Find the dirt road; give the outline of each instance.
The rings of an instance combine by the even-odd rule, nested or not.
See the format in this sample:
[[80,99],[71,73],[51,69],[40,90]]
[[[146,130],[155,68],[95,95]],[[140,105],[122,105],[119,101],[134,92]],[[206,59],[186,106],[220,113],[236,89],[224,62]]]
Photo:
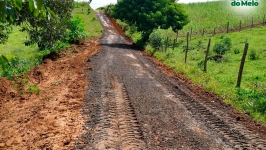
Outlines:
[[151,61],[144,56],[142,52],[134,49],[120,36],[112,26],[107,17],[99,13],[96,13],[104,29],[104,34],[100,41],[102,47],[100,51],[89,60],[89,87],[86,94],[84,110],[83,114],[86,121],[85,128],[87,133],[83,135],[83,143],[77,143],[74,149],[112,149],[116,150],[123,149],[143,149],[154,150],[158,149],[173,150],[177,149],[188,150],[193,150],[197,149],[202,150],[241,149],[266,149],[266,142],[263,138],[264,133],[259,133],[258,130],[252,130],[252,125],[249,126],[242,123],[241,119],[248,117],[244,115],[236,118],[230,114],[234,110],[218,99],[210,100],[207,98],[199,98],[190,85],[168,76],[164,73]]

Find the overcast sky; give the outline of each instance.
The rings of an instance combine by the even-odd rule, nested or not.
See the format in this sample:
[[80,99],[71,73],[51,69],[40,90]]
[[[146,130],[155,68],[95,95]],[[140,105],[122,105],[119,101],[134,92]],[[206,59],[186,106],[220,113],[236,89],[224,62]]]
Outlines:
[[[117,1],[118,0],[92,0],[91,7],[94,9],[99,8],[97,7],[105,6],[111,3],[115,4]],[[215,0],[179,0],[179,2],[184,3],[199,2],[213,1]]]

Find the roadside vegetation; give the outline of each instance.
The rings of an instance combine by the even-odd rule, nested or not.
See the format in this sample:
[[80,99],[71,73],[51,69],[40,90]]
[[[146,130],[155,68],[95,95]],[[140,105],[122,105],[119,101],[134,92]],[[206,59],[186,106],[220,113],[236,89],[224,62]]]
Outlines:
[[[154,29],[151,33],[147,42],[139,44],[145,47],[146,52],[155,57],[177,72],[185,76],[197,84],[208,90],[212,91],[224,99],[226,103],[230,104],[245,113],[249,114],[256,120],[266,123],[266,77],[264,64],[266,63],[266,45],[264,41],[266,28],[263,23],[265,4],[259,10],[249,14],[241,15],[236,15],[231,11],[224,11],[224,2],[209,2],[203,3],[188,4],[184,5],[185,11],[188,15],[190,21],[183,29],[178,31],[178,37],[172,28],[164,29],[160,27]],[[142,39],[142,32],[138,30],[136,24],[128,24],[124,19],[117,18],[116,21],[129,37],[138,45],[139,40]],[[238,73],[244,47],[247,42],[249,43],[249,48],[243,74],[242,83],[240,88],[236,88]],[[211,37],[211,41],[210,52],[208,56],[207,72],[204,72],[204,63],[208,42]],[[193,30],[191,39],[189,35],[189,41],[187,63],[185,63],[185,53],[187,45],[187,32],[191,32],[191,26]],[[228,21],[230,22],[229,33],[225,33]],[[238,29],[240,21],[240,19],[243,27],[240,33]],[[203,36],[200,32],[203,28],[207,31]],[[106,13],[105,8],[99,8]],[[212,32],[216,27],[216,33]],[[253,17],[253,28],[250,28],[252,24]],[[114,11],[110,10],[108,12],[114,13]]]
[[187,32],[190,32],[192,27],[192,30],[193,34],[198,34],[198,35],[202,34],[202,30],[204,29],[206,34],[211,33],[211,35],[214,31],[214,27],[217,33],[221,32],[225,33],[227,29],[227,24],[229,21],[229,31],[234,31],[239,30],[240,22],[241,20],[241,26],[244,30],[244,28],[249,28],[256,25],[264,23],[263,22],[263,20],[266,21],[265,14],[266,4],[265,2],[261,2],[259,7],[253,10],[255,11],[250,11],[243,13],[238,13],[229,7],[228,1],[218,1],[214,2],[194,3],[192,3],[184,5],[185,10],[189,17],[190,22],[180,31],[179,31],[181,35],[185,36]]
[[[150,41],[145,48],[147,52],[155,57],[177,72],[186,76],[194,82],[211,91],[212,91],[240,110],[250,115],[255,119],[260,121],[266,123],[266,117],[265,113],[266,109],[266,77],[264,64],[266,63],[266,45],[263,41],[266,37],[266,36],[260,34],[266,31],[266,27],[260,27],[258,28],[248,29],[244,31],[226,34],[219,34],[212,36],[196,36],[189,40],[189,45],[187,63],[185,61],[186,38],[184,37],[178,38],[173,51],[173,43],[174,37],[169,38],[168,49],[165,51],[166,43],[165,37],[168,31],[157,29],[162,31],[155,30],[154,32],[161,32],[158,38],[155,33],[150,36]],[[238,73],[241,60],[244,49],[244,46],[247,41],[250,44],[245,64],[241,88],[236,88]],[[203,71],[206,52],[209,39],[211,37],[211,44],[209,56],[209,60],[207,66],[207,72]],[[153,42],[159,39],[162,45],[154,45]]]
[[[163,29],[168,29],[170,26],[174,32],[175,31],[182,29],[184,25],[188,24],[188,17],[184,10],[183,6],[175,2],[175,0],[157,0],[159,1],[147,0],[140,2],[136,0],[124,0],[119,2],[115,5],[111,6],[111,8],[107,6],[107,11],[113,17],[121,20],[132,26],[134,31],[136,31],[141,34],[141,38],[136,43],[141,46],[147,41],[153,29],[160,27]],[[111,9],[110,12],[108,9]]]
[[[58,52],[65,47],[69,47],[71,43],[77,43],[81,39],[101,36],[101,27],[99,21],[98,21],[94,12],[89,6],[87,2],[77,3],[76,1],[72,4],[68,3],[71,1],[64,1],[64,3],[56,4],[60,1],[52,1],[48,7],[51,9],[54,17],[53,19],[49,18],[44,18],[37,15],[37,16],[29,10],[28,4],[24,3],[21,12],[23,12],[23,15],[21,15],[19,21],[10,24],[15,24],[13,25],[5,25],[9,28],[11,28],[10,33],[7,34],[8,38],[3,44],[0,44],[0,76],[9,78],[25,73],[33,67],[41,63],[43,59],[43,57],[53,52]],[[57,20],[58,17],[64,20]],[[22,20],[29,20],[26,22]],[[52,29],[56,28],[57,30]]]

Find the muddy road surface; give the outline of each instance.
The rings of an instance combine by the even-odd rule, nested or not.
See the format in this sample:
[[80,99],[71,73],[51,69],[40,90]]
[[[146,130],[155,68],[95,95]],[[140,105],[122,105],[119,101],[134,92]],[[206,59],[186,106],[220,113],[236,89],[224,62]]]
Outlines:
[[104,149],[121,150],[141,149],[144,150],[176,150],[180,149],[185,150],[197,150],[248,149],[266,149],[266,143],[262,135],[257,132],[251,130],[226,113],[227,107],[231,107],[225,104],[221,108],[217,107],[214,101],[202,100],[192,95],[195,95],[189,86],[175,78],[169,77],[165,74],[151,61],[144,56],[142,52],[135,49],[120,36],[112,26],[107,17],[97,12],[98,17],[104,29],[104,34],[100,41],[102,47],[100,51],[88,60],[89,68],[89,87],[86,94],[84,110],[84,118],[87,120],[85,126],[86,132],[83,136],[83,143],[76,144],[75,149],[104,150]]

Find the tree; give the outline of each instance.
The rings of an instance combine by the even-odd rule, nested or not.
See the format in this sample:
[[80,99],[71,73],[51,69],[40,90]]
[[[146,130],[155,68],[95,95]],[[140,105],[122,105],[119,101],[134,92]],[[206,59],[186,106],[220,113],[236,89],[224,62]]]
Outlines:
[[20,14],[19,11],[22,10],[23,1],[28,3],[29,12],[33,13],[35,15],[33,16],[46,17],[51,17],[50,10],[51,9],[47,8],[43,0],[25,0],[27,1],[19,0],[0,0],[0,44],[1,44],[5,43],[8,39],[8,32],[9,34],[11,30],[11,26],[9,25],[15,24],[14,21],[15,20],[17,19]]
[[136,24],[138,31],[142,32],[145,40],[147,40],[149,35],[152,31],[153,29],[157,29],[159,27],[162,29],[166,29],[170,27],[175,31],[182,29],[184,25],[188,24],[188,18],[182,5],[175,2],[175,0],[139,0],[119,0],[117,4],[113,7],[112,15],[114,18],[119,19],[128,23],[129,24]]
[[43,1],[45,0],[0,0],[0,22],[10,21],[9,22],[9,23],[13,23],[13,22],[17,17],[19,15],[19,11],[22,9],[23,3],[27,2],[30,12],[34,13],[35,16],[38,16],[40,13],[40,16],[45,16],[49,14],[49,12],[45,2]]
[[35,16],[34,13],[31,13],[30,8],[28,4],[28,2],[23,3],[23,6],[20,12],[17,23],[22,27],[22,31],[26,31],[29,35],[29,39],[25,42],[25,45],[29,45],[37,43],[40,50],[49,49],[54,48],[56,45],[58,41],[62,41],[67,37],[67,33],[68,23],[70,21],[73,8],[74,7],[73,0],[44,0],[45,5],[56,15],[53,17],[43,17]]
[[[68,32],[73,32],[68,29],[71,25],[71,21],[80,22],[75,20],[71,19],[71,14],[73,7],[74,0],[0,0],[0,44],[5,43],[7,40],[10,29],[10,25],[18,25],[22,26],[22,31],[28,32],[30,37],[24,44],[29,45],[37,43],[40,49],[52,48],[57,41],[64,40],[67,36]],[[91,3],[92,0],[89,0],[88,3]]]

